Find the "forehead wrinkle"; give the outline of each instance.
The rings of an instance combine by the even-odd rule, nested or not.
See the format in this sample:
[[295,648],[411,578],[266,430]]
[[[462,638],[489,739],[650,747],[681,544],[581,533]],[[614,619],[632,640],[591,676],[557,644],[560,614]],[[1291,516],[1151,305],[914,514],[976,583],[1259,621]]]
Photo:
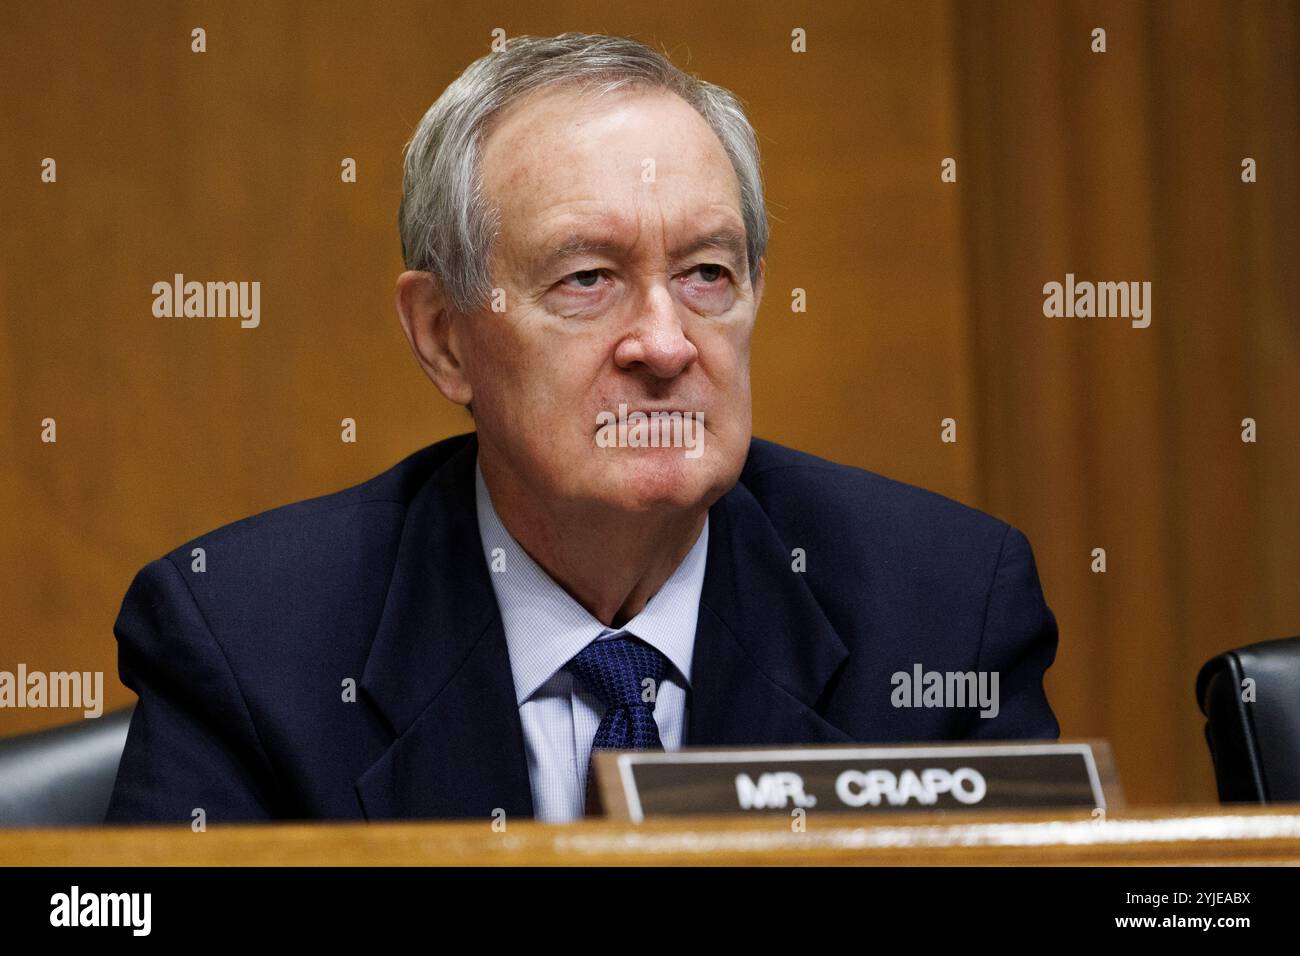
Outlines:
[[[498,128],[492,140],[495,174],[486,185],[497,209],[504,214],[501,227],[510,250],[507,255],[526,270],[555,270],[558,260],[583,254],[628,251],[641,241],[640,234],[646,224],[641,203],[648,198],[643,189],[632,190],[632,195],[594,197],[591,190],[599,184],[598,193],[613,187],[619,177],[610,178],[608,164],[613,158],[601,142],[579,145],[561,138],[559,127],[542,111],[525,110],[512,116],[508,131]],[[669,251],[674,261],[703,248],[716,248],[729,253],[738,272],[747,272],[748,253],[742,216],[737,215],[740,196],[739,180],[714,131],[706,125],[708,144],[690,142],[693,163],[680,163],[681,157],[670,151],[668,166],[649,184],[651,196],[660,193],[667,179],[692,181],[686,192],[705,200],[704,207],[725,207],[728,221],[716,220],[708,223],[712,231]],[[540,222],[563,217],[579,220],[538,243],[534,238]],[[666,246],[670,212],[661,205],[656,209],[662,244]],[[620,246],[615,235],[622,230],[634,231],[638,237],[630,246]],[[555,163],[552,146],[582,162]],[[733,202],[720,202],[716,198],[718,185],[733,197]],[[575,206],[602,209],[575,215]],[[559,198],[566,192],[579,194],[571,199]],[[633,219],[624,218],[631,205]],[[727,180],[718,184],[715,173]],[[556,212],[567,207],[570,215]],[[696,113],[691,120],[703,123]],[[612,199],[618,208],[610,212]],[[632,203],[617,202],[631,197]]]
[[[554,233],[539,244],[538,251],[532,258],[533,266],[540,272],[554,267],[565,260],[586,254],[609,253],[627,255],[640,244],[641,223],[639,218],[635,228],[636,239],[628,243],[623,237],[633,234],[633,226],[614,217],[603,217],[591,225],[575,223]],[[747,239],[743,228],[730,221],[715,220],[700,230],[691,230],[690,238],[677,243],[666,251],[668,261],[678,261],[705,249],[717,249],[729,255],[737,269],[747,261]],[[660,209],[659,214],[662,241],[666,246],[668,229],[664,211]]]

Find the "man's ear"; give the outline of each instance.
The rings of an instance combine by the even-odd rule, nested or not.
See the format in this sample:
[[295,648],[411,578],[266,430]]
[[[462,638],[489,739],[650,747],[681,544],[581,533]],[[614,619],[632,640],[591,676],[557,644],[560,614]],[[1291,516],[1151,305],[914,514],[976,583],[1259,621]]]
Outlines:
[[404,332],[420,366],[444,396],[456,404],[468,405],[472,398],[472,388],[466,376],[462,361],[461,342],[456,320],[464,317],[456,314],[441,281],[429,271],[405,271],[397,278],[396,307]]
[[759,261],[756,275],[751,283],[755,302],[755,315],[758,311],[762,300],[765,285],[766,271],[766,257],[762,256]]

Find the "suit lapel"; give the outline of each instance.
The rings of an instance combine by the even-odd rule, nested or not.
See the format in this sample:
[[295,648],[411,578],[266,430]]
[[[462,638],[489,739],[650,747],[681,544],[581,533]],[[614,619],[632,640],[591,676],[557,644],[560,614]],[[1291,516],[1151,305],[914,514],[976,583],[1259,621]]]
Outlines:
[[[361,678],[361,690],[388,722],[396,738],[384,754],[357,779],[356,788],[367,819],[489,817],[498,808],[515,817],[534,815],[527,764],[507,645],[481,548],[475,510],[473,470],[478,443],[472,435],[411,499],[380,625]],[[790,552],[747,487],[739,483],[711,508],[708,557],[697,623],[685,746],[716,746],[850,742],[854,739],[817,714],[816,704],[848,653],[799,573],[790,570]]]
[[821,717],[814,708],[831,678],[849,654],[800,574],[792,570],[790,547],[781,541],[759,503],[743,484],[738,484],[711,508],[708,556],[695,642],[686,746],[720,746],[851,742],[853,738]]
[[481,548],[475,509],[473,472],[478,443],[474,436],[436,471],[410,502],[382,618],[361,678],[361,690],[387,721],[396,738],[384,754],[357,779],[356,788],[367,819],[489,817],[499,808],[509,816],[532,817],[533,810],[523,738],[507,645]]

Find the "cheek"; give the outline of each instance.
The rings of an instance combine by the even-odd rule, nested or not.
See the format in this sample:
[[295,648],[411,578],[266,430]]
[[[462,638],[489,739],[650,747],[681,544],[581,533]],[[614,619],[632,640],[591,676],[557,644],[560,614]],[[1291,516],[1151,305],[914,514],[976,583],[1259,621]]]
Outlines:
[[546,444],[553,449],[566,449],[555,453],[571,454],[576,444],[585,444],[596,427],[596,399],[593,395],[593,382],[599,378],[600,366],[586,350],[577,350],[570,347],[571,343],[561,341],[527,356],[517,353],[500,370],[500,378],[491,385],[495,398],[512,431],[521,432],[519,439],[533,445]]
[[700,359],[716,388],[722,392],[721,398],[729,403],[748,394],[750,341],[748,333],[738,329],[725,329],[710,338],[700,346]]
[[537,336],[529,334],[527,325],[509,314],[478,315],[481,322],[467,348],[464,361],[476,393],[492,396],[496,403],[509,407],[514,401],[523,399],[530,393],[540,390],[539,380],[543,379],[546,364],[545,351]]
[[751,312],[744,320],[739,322],[728,330],[732,349],[743,363],[747,366],[755,327],[755,318]]

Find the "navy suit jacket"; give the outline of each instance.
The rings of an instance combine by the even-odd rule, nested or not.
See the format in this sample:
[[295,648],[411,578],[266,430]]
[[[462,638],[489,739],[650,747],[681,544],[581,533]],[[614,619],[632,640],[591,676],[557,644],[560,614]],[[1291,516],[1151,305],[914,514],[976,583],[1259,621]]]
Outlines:
[[[139,695],[108,813],[108,821],[188,821],[199,807],[210,822],[294,818],[487,818],[498,808],[515,818],[533,815],[524,743],[505,637],[478,534],[474,495],[475,434],[438,441],[360,486],[247,518],[200,537],[144,567],[129,587],[116,626],[121,680]],[[1057,652],[1057,624],[1044,600],[1028,539],[1008,524],[935,493],[754,438],[739,483],[713,506],[683,745],[732,745],[1056,738],[1060,732],[1041,683]],[[980,718],[978,709],[894,707],[892,675],[920,664],[928,671],[997,671],[1001,709],[995,718]],[[791,570],[794,548],[806,554],[806,571]],[[194,548],[203,548],[206,568],[193,570]]]

